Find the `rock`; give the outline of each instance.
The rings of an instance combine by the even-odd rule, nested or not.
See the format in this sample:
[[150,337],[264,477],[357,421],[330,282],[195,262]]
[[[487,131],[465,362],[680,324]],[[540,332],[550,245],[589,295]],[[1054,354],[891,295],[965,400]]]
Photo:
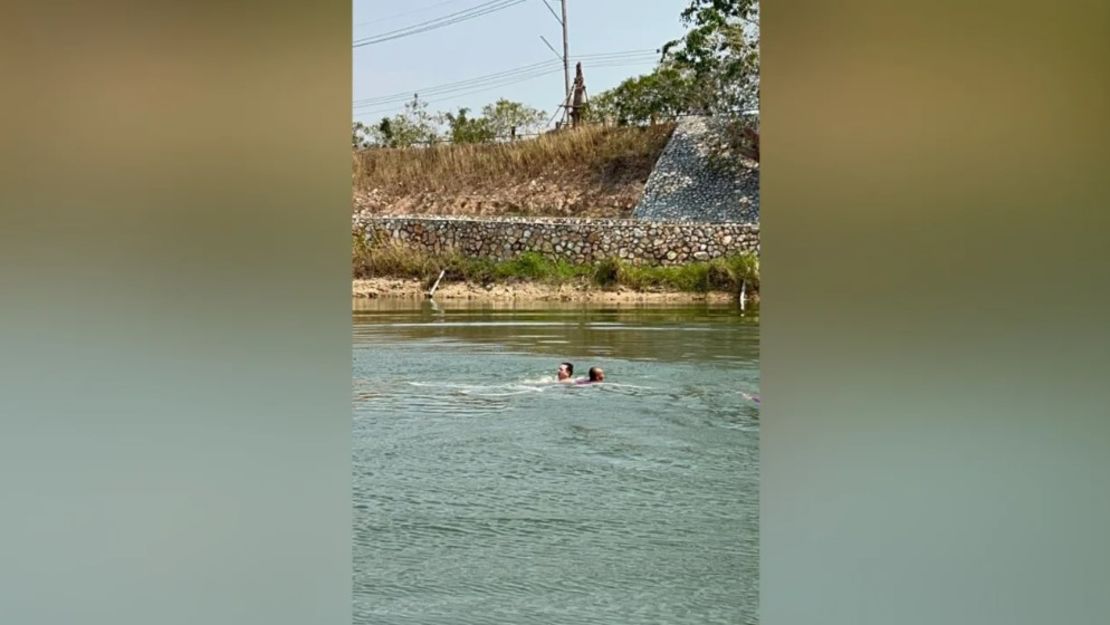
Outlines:
[[633,211],[633,218],[666,220],[673,219],[697,222],[732,221],[759,221],[759,186],[758,163],[738,163],[732,168],[716,168],[712,155],[713,149],[720,144],[724,129],[720,120],[703,117],[691,117],[681,120],[660,157],[645,186],[641,199]]
[[581,264],[615,256],[634,264],[676,264],[693,259],[702,261],[740,250],[760,253],[759,224],[711,223],[686,220],[651,220],[640,223],[630,220],[575,218],[570,220],[526,217],[485,219],[446,217],[384,217],[360,213],[353,217],[355,234],[361,233],[372,244],[383,238],[404,243],[428,252],[441,254],[453,251],[470,256],[497,259],[512,258],[526,251],[540,252],[551,258],[564,258]]

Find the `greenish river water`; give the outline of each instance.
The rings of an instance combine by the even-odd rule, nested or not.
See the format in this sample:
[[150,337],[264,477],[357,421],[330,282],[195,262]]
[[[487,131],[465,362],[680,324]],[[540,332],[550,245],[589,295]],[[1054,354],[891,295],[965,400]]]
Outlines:
[[[609,308],[551,304],[495,308],[372,300],[355,305],[353,373],[354,622],[358,624],[664,624],[757,623],[758,598],[758,434],[759,342],[758,320],[731,307]],[[557,364],[571,360],[579,377],[593,364],[605,368],[605,384],[570,387],[553,382]]]

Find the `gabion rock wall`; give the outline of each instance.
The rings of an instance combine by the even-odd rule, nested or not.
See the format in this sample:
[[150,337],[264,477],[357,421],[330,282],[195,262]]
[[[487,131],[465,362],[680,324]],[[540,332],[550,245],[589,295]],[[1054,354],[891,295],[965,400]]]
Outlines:
[[711,145],[721,138],[723,121],[705,117],[690,117],[680,121],[647,181],[643,196],[633,212],[633,217],[641,219],[710,222],[759,222],[759,165],[725,167],[715,162],[711,155]]

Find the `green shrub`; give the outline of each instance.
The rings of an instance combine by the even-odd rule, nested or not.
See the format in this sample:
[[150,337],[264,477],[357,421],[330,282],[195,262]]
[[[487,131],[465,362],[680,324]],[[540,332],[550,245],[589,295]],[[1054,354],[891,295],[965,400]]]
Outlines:
[[[759,290],[759,277],[760,273],[759,264],[759,257],[752,254],[742,254],[729,257],[728,261],[736,279],[738,282],[742,280],[747,283],[749,289]],[[739,285],[735,288],[739,289]]]
[[597,263],[593,268],[592,277],[594,283],[603,287],[610,287],[616,285],[620,280],[623,268],[620,260],[615,258],[607,258]]
[[553,263],[537,252],[526,252],[515,258],[498,264],[497,271],[500,278],[524,278],[534,280],[542,280],[549,279],[553,274]]

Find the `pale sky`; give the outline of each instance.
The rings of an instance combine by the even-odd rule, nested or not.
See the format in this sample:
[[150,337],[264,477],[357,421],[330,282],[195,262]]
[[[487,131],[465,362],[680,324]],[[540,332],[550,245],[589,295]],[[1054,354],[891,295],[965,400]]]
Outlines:
[[[402,110],[402,101],[379,99],[390,96],[420,92],[430,111],[453,111],[465,106],[478,113],[483,105],[500,98],[515,99],[553,115],[563,98],[562,64],[540,38],[541,34],[561,52],[561,27],[542,0],[524,0],[501,10],[437,29],[353,49],[353,119],[369,123]],[[689,0],[567,0],[571,65],[578,56],[635,51],[621,56],[582,59],[588,95],[595,95],[632,76],[650,71],[659,56],[652,51],[685,32],[678,17]],[[409,2],[385,0],[353,0],[353,39],[369,38],[483,5],[495,8],[512,0],[416,0]],[[465,83],[434,94],[426,89],[543,63],[551,63],[478,83]],[[557,13],[560,9],[560,0],[548,0]]]

